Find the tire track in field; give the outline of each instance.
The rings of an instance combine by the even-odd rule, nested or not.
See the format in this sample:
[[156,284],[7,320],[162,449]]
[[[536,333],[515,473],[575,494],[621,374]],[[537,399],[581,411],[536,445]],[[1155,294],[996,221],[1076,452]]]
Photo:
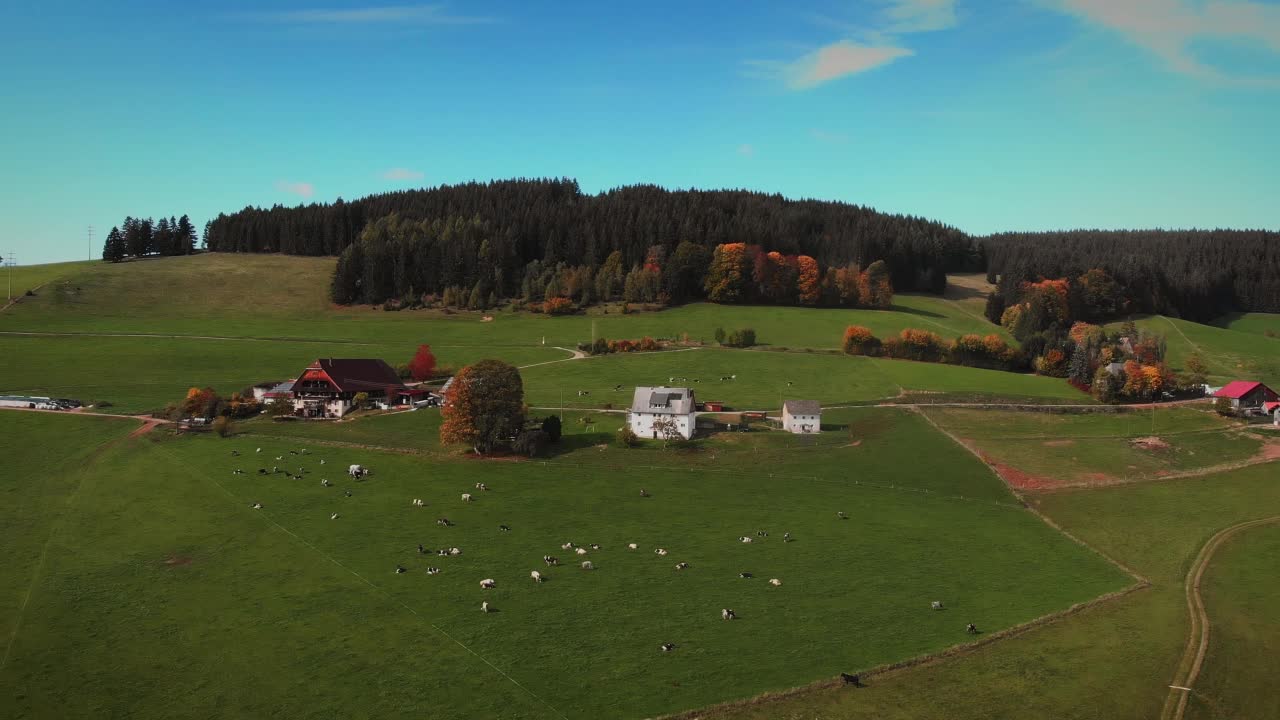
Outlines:
[[1187,645],[1171,684],[1160,716],[1162,720],[1182,720],[1193,685],[1202,670],[1209,643],[1210,625],[1200,588],[1202,578],[1217,550],[1228,540],[1240,532],[1251,528],[1280,522],[1280,515],[1266,518],[1243,522],[1226,528],[1213,535],[1200,551],[1186,577],[1185,589],[1191,627]]

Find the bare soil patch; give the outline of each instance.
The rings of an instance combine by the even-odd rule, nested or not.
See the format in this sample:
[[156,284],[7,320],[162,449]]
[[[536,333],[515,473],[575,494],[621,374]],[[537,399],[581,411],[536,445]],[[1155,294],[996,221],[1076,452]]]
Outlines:
[[169,554],[163,562],[164,566],[172,567],[183,566],[191,564],[193,560],[190,557],[173,554]]
[[1042,445],[1049,447],[1060,447],[1071,446],[1075,444],[1075,440],[1067,439],[1057,440],[1045,441]]
[[1130,441],[1131,446],[1137,449],[1152,451],[1167,451],[1173,448],[1159,437],[1151,436],[1136,438]]

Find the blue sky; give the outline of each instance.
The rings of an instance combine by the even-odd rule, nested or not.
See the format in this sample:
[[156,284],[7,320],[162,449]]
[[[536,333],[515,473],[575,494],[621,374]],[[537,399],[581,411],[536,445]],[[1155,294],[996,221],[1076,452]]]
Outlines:
[[199,227],[213,215],[251,205],[294,204],[469,180],[529,176],[571,176],[590,192],[640,181],[672,187],[736,187],[851,202],[939,219],[971,232],[1080,227],[1280,227],[1280,0],[886,0],[787,2],[503,3],[394,4],[394,0],[190,3],[143,1],[9,0],[0,10],[0,251],[16,253],[21,264],[88,257],[87,226],[95,226],[95,255],[107,230],[126,216],[190,215]]

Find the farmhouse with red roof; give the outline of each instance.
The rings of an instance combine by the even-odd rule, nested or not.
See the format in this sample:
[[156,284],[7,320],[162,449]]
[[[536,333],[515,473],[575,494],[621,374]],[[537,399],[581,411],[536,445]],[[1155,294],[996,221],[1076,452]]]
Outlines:
[[370,399],[392,405],[403,401],[403,397],[409,392],[394,370],[385,362],[379,359],[318,359],[304,370],[291,386],[296,415],[312,418],[340,418],[353,408],[355,395],[362,392],[367,394]]
[[1253,381],[1233,381],[1214,393],[1214,398],[1225,398],[1229,400],[1233,409],[1238,412],[1263,412],[1266,404],[1280,401],[1280,395],[1261,382]]

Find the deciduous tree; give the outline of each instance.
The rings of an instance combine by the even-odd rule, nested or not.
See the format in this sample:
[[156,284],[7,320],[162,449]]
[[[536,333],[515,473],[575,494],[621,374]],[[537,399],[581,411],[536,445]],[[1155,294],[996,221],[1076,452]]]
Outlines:
[[522,430],[524,418],[523,386],[519,371],[514,367],[499,360],[482,360],[459,371],[455,376],[446,397],[440,434],[441,441],[446,444],[465,444],[471,446],[477,454],[484,454],[500,447],[508,446]]

